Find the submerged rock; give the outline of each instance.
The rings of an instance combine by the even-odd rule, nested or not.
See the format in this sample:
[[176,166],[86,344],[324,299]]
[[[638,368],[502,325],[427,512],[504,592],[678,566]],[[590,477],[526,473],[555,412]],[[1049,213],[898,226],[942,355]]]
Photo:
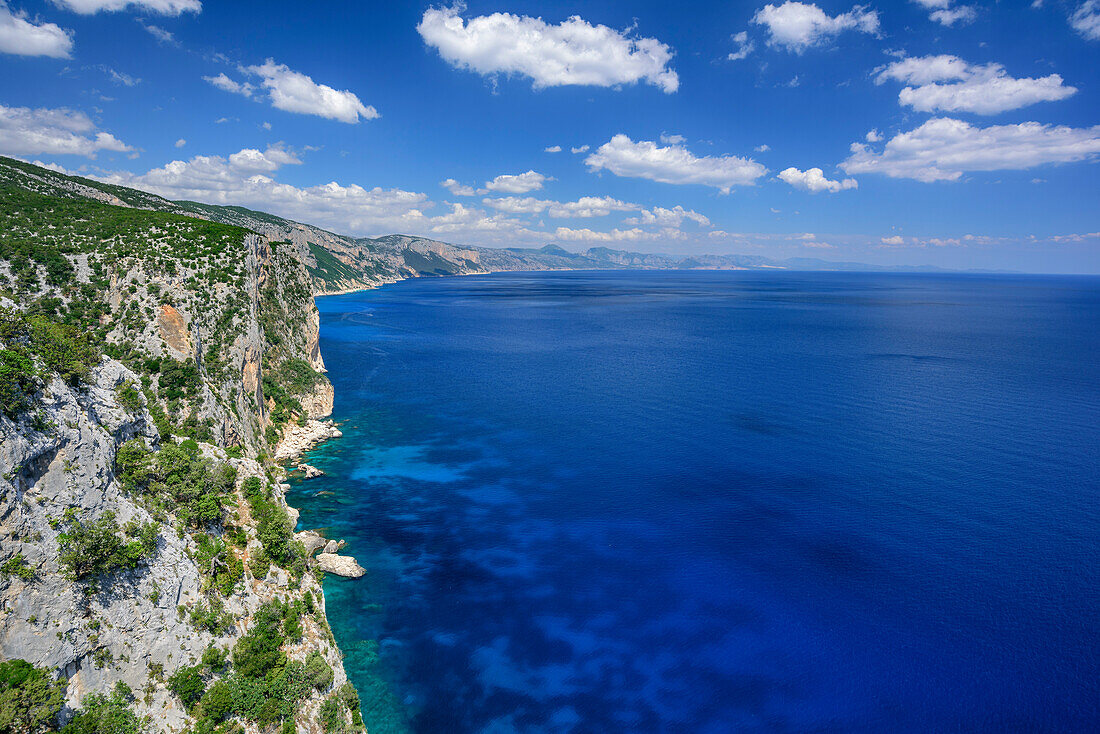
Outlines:
[[354,557],[348,556],[343,556],[332,553],[322,553],[317,556],[318,565],[323,571],[350,578],[358,578],[363,576],[367,571],[357,563]]

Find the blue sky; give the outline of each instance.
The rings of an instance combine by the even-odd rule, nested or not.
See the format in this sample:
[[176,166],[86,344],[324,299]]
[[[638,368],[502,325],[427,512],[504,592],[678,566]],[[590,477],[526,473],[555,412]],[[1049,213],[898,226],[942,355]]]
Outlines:
[[732,253],[1055,272],[1100,272],[1100,0],[1045,0],[1035,3],[911,0],[855,6],[842,2],[469,2],[464,5],[401,3],[200,2],[196,0],[0,0],[0,152],[180,198],[250,206],[358,236],[400,232],[486,246],[603,246],[647,252]]

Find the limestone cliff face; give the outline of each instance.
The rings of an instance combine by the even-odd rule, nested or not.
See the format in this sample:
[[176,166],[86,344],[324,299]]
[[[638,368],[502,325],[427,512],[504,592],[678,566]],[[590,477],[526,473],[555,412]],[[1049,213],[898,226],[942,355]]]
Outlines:
[[[0,418],[0,463],[5,471],[0,483],[0,549],[6,558],[20,553],[35,574],[28,580],[14,575],[0,577],[0,659],[23,658],[36,665],[61,671],[68,680],[66,718],[87,693],[108,691],[119,680],[137,692],[137,713],[151,716],[154,731],[179,732],[191,721],[164,682],[179,667],[196,663],[209,645],[227,649],[249,628],[252,615],[265,600],[291,601],[310,595],[319,609],[317,615],[303,618],[303,641],[286,649],[290,659],[302,660],[317,649],[334,671],[333,690],[346,683],[342,660],[324,621],[324,601],[318,582],[308,573],[298,585],[291,584],[288,573],[273,566],[264,578],[255,578],[248,569],[248,556],[259,548],[255,528],[242,516],[248,535],[244,583],[225,600],[225,609],[234,621],[234,628],[220,637],[198,629],[178,610],[204,600],[203,576],[195,561],[195,542],[168,523],[160,522],[124,491],[114,472],[116,449],[135,437],[154,447],[161,441],[145,407],[131,411],[121,406],[115,391],[138,377],[116,361],[105,359],[95,371],[87,390],[74,389],[55,379],[44,393],[41,409],[47,428],[35,431],[30,422]],[[157,523],[159,534],[155,554],[135,569],[117,572],[91,586],[70,580],[59,563],[59,519],[75,507],[81,517],[96,519],[112,512],[121,526],[130,521]],[[300,705],[297,732],[321,732],[316,714],[327,692],[315,692]],[[207,445],[203,451],[236,467],[239,481],[265,472],[253,459],[228,459],[219,448]]]
[[[305,573],[296,579],[273,563],[261,579],[254,576],[262,545],[240,485],[248,477],[280,477],[282,469],[256,460],[276,453],[272,427],[327,416],[332,410],[333,388],[325,376],[312,374],[307,388],[295,393],[286,365],[302,364],[324,371],[310,271],[298,248],[279,232],[200,227],[199,220],[153,214],[180,211],[157,197],[61,176],[24,164],[8,168],[0,158],[0,180],[46,196],[92,199],[128,210],[152,209],[148,221],[130,215],[123,229],[112,212],[99,204],[82,219],[65,221],[67,243],[78,242],[86,251],[61,250],[74,269],[72,282],[61,287],[44,283],[11,299],[17,303],[55,297],[64,313],[93,313],[89,325],[100,332],[107,353],[81,389],[54,379],[38,395],[35,409],[15,420],[0,414],[0,564],[19,555],[34,574],[0,574],[0,659],[22,658],[68,679],[66,719],[87,693],[106,693],[119,680],[133,688],[137,713],[150,716],[153,732],[180,732],[193,722],[165,682],[178,668],[195,664],[209,646],[227,650],[250,628],[254,614],[265,601],[301,602],[316,611],[302,617],[302,641],[283,647],[289,659],[302,661],[314,650],[333,668],[333,681],[325,691],[313,691],[299,704],[295,721],[298,733],[320,734],[319,706],[348,680],[324,614],[324,598],[310,556]],[[154,511],[122,486],[116,473],[116,454],[121,444],[136,438],[153,451],[170,441],[156,427],[167,424],[196,438],[203,454],[237,469],[237,485],[229,516],[246,533],[246,542],[230,550],[243,564],[243,580],[220,601],[233,623],[228,633],[214,635],[193,625],[189,613],[210,597],[210,579],[199,566],[195,532],[184,532],[177,517]],[[58,560],[68,516],[94,522],[110,513],[119,525],[155,523],[158,531],[155,550],[131,570],[115,571],[91,583],[71,580]],[[286,485],[277,485],[272,501],[297,518],[282,496]],[[131,397],[123,408],[119,389],[130,390]],[[10,273],[10,264],[0,259],[0,274]]]

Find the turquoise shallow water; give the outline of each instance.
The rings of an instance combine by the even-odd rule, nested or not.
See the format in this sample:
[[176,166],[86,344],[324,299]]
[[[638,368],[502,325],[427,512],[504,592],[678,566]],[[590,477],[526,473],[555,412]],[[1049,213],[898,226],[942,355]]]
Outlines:
[[1090,731],[1100,722],[1100,638],[1095,621],[1100,595],[1100,281],[1094,278],[768,273],[622,273],[516,274],[408,281],[369,292],[320,299],[322,348],[336,391],[335,415],[346,435],[310,455],[328,476],[295,484],[289,500],[302,510],[300,527],[324,527],[370,570],[362,581],[325,580],[330,619],[362,696],[371,732],[879,732]]

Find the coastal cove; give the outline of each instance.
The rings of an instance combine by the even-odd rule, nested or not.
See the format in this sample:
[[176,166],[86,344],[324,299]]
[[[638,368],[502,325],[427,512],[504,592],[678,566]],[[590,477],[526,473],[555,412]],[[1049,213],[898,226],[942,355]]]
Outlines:
[[327,614],[371,732],[806,731],[1083,730],[1100,717],[1100,636],[1091,620],[1100,586],[1100,483],[1094,453],[1100,442],[1100,279],[1079,277],[759,272],[588,272],[580,271],[412,279],[368,291],[319,297],[320,346],[335,392],[333,419],[343,433],[303,456],[324,475],[304,481],[295,473],[286,500],[300,511],[298,526],[341,539],[369,573],[359,580],[325,578]]

